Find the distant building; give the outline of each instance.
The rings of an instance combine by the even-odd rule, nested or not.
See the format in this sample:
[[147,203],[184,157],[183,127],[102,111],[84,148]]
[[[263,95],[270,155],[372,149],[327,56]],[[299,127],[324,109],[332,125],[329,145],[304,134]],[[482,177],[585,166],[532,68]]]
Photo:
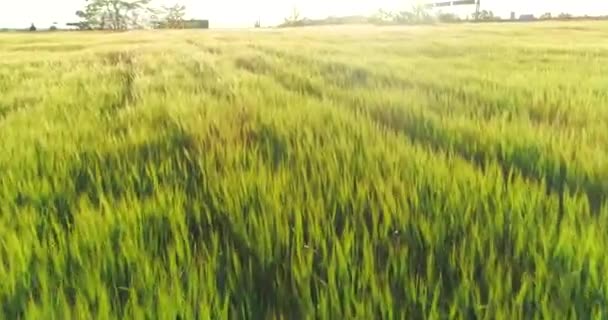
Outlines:
[[184,28],[189,29],[209,29],[209,20],[200,20],[193,19],[189,20],[185,20],[184,23]]
[[536,20],[535,16],[532,14],[523,14],[525,15],[520,15],[519,20],[522,21],[531,21]]
[[511,12],[510,16],[510,20],[516,20],[516,14],[515,12]]
[[192,19],[190,20],[186,20],[179,22],[181,23],[176,23],[179,27],[173,26],[174,27],[168,26],[166,22],[153,22],[153,27],[156,29],[209,29],[209,20],[204,20]]

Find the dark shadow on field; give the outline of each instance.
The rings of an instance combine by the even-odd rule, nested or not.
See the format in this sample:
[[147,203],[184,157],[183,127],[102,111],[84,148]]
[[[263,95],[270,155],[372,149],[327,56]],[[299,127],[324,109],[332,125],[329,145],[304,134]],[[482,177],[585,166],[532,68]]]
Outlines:
[[[160,135],[143,143],[121,145],[115,148],[83,151],[65,162],[68,167],[60,178],[44,163],[49,154],[40,151],[40,165],[38,179],[56,179],[53,191],[44,195],[33,192],[20,192],[12,201],[17,208],[31,208],[40,214],[37,232],[40,240],[68,237],[72,232],[79,199],[85,198],[100,211],[111,210],[113,204],[122,201],[141,201],[154,198],[160,190],[183,192],[185,217],[191,252],[195,256],[204,255],[203,248],[209,248],[214,236],[219,237],[222,254],[218,262],[217,285],[223,297],[230,297],[231,313],[240,314],[244,306],[252,314],[270,317],[277,315],[295,319],[304,316],[297,291],[291,289],[293,278],[290,256],[294,248],[287,246],[277,250],[282,253],[268,261],[259,256],[238,224],[239,213],[225,211],[222,203],[229,200],[220,191],[220,181],[208,181],[209,170],[216,167],[219,172],[223,172],[222,164],[205,156],[206,149],[177,123],[165,117],[154,125]],[[129,300],[134,298],[134,281],[138,272],[138,266],[118,253],[124,240],[124,230],[118,228],[111,233],[107,243],[117,252],[113,265],[100,276],[111,299],[112,309],[122,316],[126,315]],[[169,251],[177,237],[183,236],[178,230],[174,230],[164,214],[155,215],[151,212],[142,218],[143,250],[161,264],[167,263]],[[285,159],[279,138],[271,127],[263,127],[255,133],[244,132],[242,137],[252,147],[259,146],[260,157],[271,167],[278,166]],[[38,285],[37,271],[44,267],[33,262],[30,268],[32,277],[17,288],[12,300],[1,303],[4,313],[18,317],[24,316],[25,308],[15,303],[37,297],[42,289]],[[86,272],[76,256],[67,255],[64,274],[70,274],[74,280]],[[75,303],[76,284],[65,282],[61,289],[71,304]],[[239,209],[244,213],[249,212],[249,207],[257,206],[256,197],[252,197]],[[241,269],[234,264],[233,258],[237,258],[240,265],[251,269]],[[188,275],[183,275],[182,286],[188,286]]]
[[119,68],[118,72],[121,83],[121,89],[119,92],[118,99],[101,110],[107,117],[110,117],[121,110],[134,104],[137,99],[137,92],[134,84],[136,76],[135,58],[133,53],[124,51],[113,51],[102,56],[101,60],[104,65],[113,68]]
[[[505,181],[509,181],[512,171],[539,183],[544,182],[547,188],[547,194],[556,193],[560,200],[560,211],[563,211],[563,199],[566,192],[581,192],[586,195],[593,212],[599,212],[602,206],[608,199],[608,181],[603,181],[598,177],[576,173],[575,168],[570,168],[570,159],[547,156],[540,145],[531,145],[515,146],[513,150],[503,150],[499,144],[495,151],[489,153],[484,149],[477,149],[470,147],[477,143],[478,137],[473,133],[466,135],[464,143],[452,143],[454,134],[426,116],[407,111],[406,107],[361,105],[360,102],[349,100],[342,96],[328,96],[358,112],[365,112],[376,122],[383,127],[405,135],[418,144],[429,146],[437,151],[451,150],[474,164],[483,170],[495,160],[502,168]],[[421,90],[428,95],[439,98],[447,96],[454,97],[458,101],[484,106],[477,115],[484,119],[489,119],[495,116],[499,111],[510,110],[517,112],[508,101],[499,101],[462,88],[445,87],[439,84],[389,75],[374,75],[368,70],[338,62],[318,62],[311,57],[267,47],[255,46],[253,48],[265,54],[306,66],[320,65],[321,77],[330,83],[346,89],[356,89],[357,85],[366,86],[376,83],[384,87]],[[533,122],[541,123],[547,120],[544,115],[532,113],[528,115]],[[439,113],[446,112],[438,107],[430,109]],[[561,125],[568,125],[566,118],[559,120]],[[532,91],[523,94],[532,95]],[[263,71],[270,69],[266,66]],[[551,119],[558,119],[554,115]]]
[[[443,86],[437,83],[425,82],[418,79],[411,79],[387,74],[377,73],[370,69],[358,66],[350,65],[346,63],[335,60],[315,60],[314,58],[303,55],[271,48],[258,46],[254,46],[253,48],[264,54],[291,64],[296,64],[305,69],[309,70],[313,70],[327,83],[342,89],[355,90],[358,88],[373,88],[376,86],[384,88],[405,89],[414,89],[421,90],[429,94],[444,95],[448,95],[455,96],[458,100],[472,102],[477,102],[481,105],[496,105],[497,101],[491,101],[480,96],[466,91],[461,88],[454,88]],[[251,59],[256,63],[237,61],[237,65],[251,72],[264,74],[269,73],[270,67],[266,61],[259,56],[255,56]],[[318,97],[323,95],[323,90],[317,88],[320,94],[312,96]],[[330,96],[331,99],[344,100],[343,97]],[[282,70],[276,70],[275,73],[281,72],[286,73]],[[297,75],[287,74],[292,77]]]
[[259,56],[255,55],[248,56],[243,56],[236,58],[235,63],[236,67],[250,72],[256,74],[265,74],[269,73],[272,69],[268,62],[263,58]]
[[[68,165],[67,170],[61,170],[68,175],[60,178],[53,178],[57,181],[55,190],[47,195],[19,192],[13,202],[18,206],[31,206],[39,212],[48,212],[59,218],[67,229],[73,220],[73,216],[69,204],[83,196],[90,200],[96,207],[102,207],[101,194],[109,200],[117,201],[123,198],[128,194],[141,198],[146,198],[153,195],[158,185],[190,186],[197,175],[192,175],[190,171],[195,168],[194,163],[182,163],[185,158],[185,152],[193,148],[194,142],[179,126],[169,121],[157,122],[158,129],[165,134],[155,139],[139,145],[126,145],[115,149],[82,151],[71,159],[65,161]],[[39,166],[36,170],[39,179],[50,179],[55,172],[46,163],[46,159],[53,156],[41,150],[37,152]],[[166,164],[174,168],[186,167],[187,171],[165,172],[161,174],[156,174],[150,169],[159,167]]]
[[[186,161],[186,151],[193,149],[193,139],[176,124],[169,121],[157,123],[159,130],[166,133],[158,139],[138,145],[128,145],[109,150],[94,150],[84,151],[63,163],[68,164],[65,170],[56,171],[47,164],[48,156],[54,156],[42,151],[38,152],[39,164],[36,175],[31,179],[52,181],[53,188],[50,192],[40,193],[35,190],[19,190],[12,201],[17,211],[28,207],[40,215],[36,229],[40,241],[58,238],[68,238],[72,231],[75,217],[78,212],[77,204],[81,198],[86,197],[94,207],[110,209],[113,204],[128,197],[141,200],[152,197],[159,187],[175,186],[177,188],[196,189],[200,175],[199,168],[194,161]],[[130,292],[123,288],[130,288],[137,267],[117,256],[117,265],[101,275],[112,300],[113,309],[120,313],[124,312]],[[150,227],[147,243],[157,245],[148,248],[155,251],[149,253],[161,258],[165,255],[173,235],[164,224],[159,228],[160,221],[156,221],[154,217],[148,217],[143,228]],[[37,271],[45,267],[37,265],[34,259],[31,266],[30,279],[14,294],[16,301],[25,301],[29,299],[18,300],[24,295],[35,298],[39,293]],[[78,275],[89,271],[81,269],[81,261],[74,256],[68,254],[65,269],[59,274],[69,274],[78,280]],[[6,314],[15,315],[18,319],[23,313],[25,308],[7,301],[2,304]],[[122,234],[120,230],[116,230],[109,240],[117,253],[121,244]],[[67,298],[73,297],[77,288],[71,286],[71,282],[66,282],[61,284]],[[164,165],[176,169],[165,172],[156,173],[153,169],[157,169]]]
[[[526,116],[535,123],[542,124],[549,124],[558,128],[562,126],[575,126],[580,127],[586,125],[573,118],[559,114],[562,101],[549,101],[550,110],[546,113],[541,112],[546,108],[519,108],[517,102],[495,97],[491,94],[502,84],[485,79],[466,79],[467,86],[453,86],[422,79],[418,77],[407,77],[397,74],[378,72],[370,68],[348,64],[334,58],[324,60],[289,51],[256,45],[250,45],[250,47],[266,56],[272,57],[290,65],[295,64],[306,70],[312,70],[327,83],[342,89],[353,90],[360,88],[376,88],[409,89],[421,91],[431,98],[441,100],[449,97],[452,101],[462,104],[465,108],[462,112],[470,112],[482,119],[489,119],[506,114],[512,117],[520,114]],[[533,101],[539,92],[525,88],[513,88],[521,102]],[[604,92],[595,88],[586,88],[585,93],[591,93],[599,99],[604,96]],[[428,107],[440,113],[451,112],[442,104],[435,106]],[[559,91],[572,90],[561,86],[552,90]],[[467,105],[474,105],[478,107],[474,110],[466,110]],[[542,92],[548,101],[550,92]],[[326,90],[320,90],[321,94],[327,96]],[[340,97],[329,97],[340,100]],[[533,61],[538,61],[537,56]]]
[[192,60],[185,63],[189,72],[196,81],[196,86],[194,89],[195,92],[204,92],[208,93],[220,101],[234,102],[237,96],[235,91],[217,70],[209,63],[203,60]]
[[474,147],[478,139],[477,133],[461,134],[463,140],[455,143],[453,137],[454,132],[447,130],[435,121],[421,113],[416,114],[399,107],[382,106],[377,108],[371,108],[367,110],[370,117],[380,125],[395,132],[404,134],[413,141],[424,146],[428,146],[437,151],[452,151],[474,164],[482,170],[492,163],[496,163],[501,166],[505,181],[509,181],[512,177],[511,173],[519,173],[525,178],[533,180],[539,183],[544,182],[547,189],[547,194],[554,193],[558,195],[560,200],[560,212],[563,212],[564,192],[583,192],[587,197],[593,212],[599,212],[603,204],[608,198],[608,185],[599,178],[583,174],[569,173],[570,168],[569,159],[559,158],[546,154],[540,145],[531,144],[514,146],[510,149],[503,149],[503,145],[495,145],[496,149],[492,153],[483,148],[478,149]]
[[220,47],[207,45],[195,40],[191,39],[187,39],[186,42],[187,43],[203,51],[212,55],[219,55],[223,53],[223,51]]
[[299,74],[284,71],[283,68],[277,65],[272,65],[263,57],[256,55],[238,57],[235,61],[236,68],[242,69],[254,74],[269,76],[273,79],[282,87],[286,90],[289,91],[306,96],[311,96],[320,99],[324,96],[323,90],[315,85],[307,78]]
[[323,78],[329,82],[341,88],[346,88],[355,89],[359,87],[365,87],[369,86],[372,79],[374,77],[369,70],[361,67],[351,66],[347,64],[339,62],[332,62],[330,63],[326,63],[321,66],[320,72]]
[[[247,240],[246,235],[241,234],[230,217],[234,215],[224,211],[217,205],[218,197],[208,190],[201,190],[200,203],[189,202],[186,204],[187,218],[191,241],[194,245],[195,253],[198,247],[211,243],[213,234],[219,236],[222,253],[218,262],[217,286],[222,296],[230,296],[231,313],[240,314],[245,307],[250,314],[263,315],[262,319],[280,315],[291,319],[302,318],[302,311],[298,297],[289,287],[292,282],[292,269],[289,264],[291,249],[287,247],[280,248],[281,256],[275,256],[270,262],[264,262],[255,252]],[[240,266],[245,266],[249,269],[238,272],[242,267],[235,267],[235,257]],[[245,214],[249,209],[245,206],[242,209]]]
[[[93,205],[101,207],[128,197],[134,201],[154,197],[159,188],[183,192],[186,233],[172,228],[167,215],[145,215],[142,220],[143,252],[157,260],[161,268],[167,263],[168,250],[179,237],[187,236],[193,260],[184,262],[205,264],[205,252],[213,248],[214,239],[219,239],[216,282],[221,297],[227,297],[231,314],[244,318],[249,314],[263,319],[277,317],[300,319],[313,316],[321,295],[342,289],[328,285],[331,275],[329,261],[331,251],[347,232],[352,232],[356,240],[369,239],[367,243],[359,243],[346,258],[349,266],[361,266],[372,249],[375,269],[371,280],[365,281],[353,299],[369,294],[371,285],[386,286],[394,302],[392,311],[394,315],[407,314],[413,318],[424,318],[430,303],[435,298],[432,290],[420,291],[412,297],[411,279],[430,282],[429,271],[435,272],[439,295],[439,311],[448,312],[465,277],[455,262],[449,259],[461,248],[465,248],[471,227],[466,220],[455,220],[443,234],[430,236],[422,225],[443,225],[445,217],[438,208],[449,208],[449,194],[437,189],[430,180],[419,185],[416,204],[410,202],[411,220],[400,225],[383,217],[395,214],[382,211],[380,194],[371,194],[357,211],[350,199],[339,200],[330,196],[324,199],[329,233],[312,241],[323,244],[329,250],[305,252],[292,241],[273,243],[273,255],[261,256],[252,240],[251,231],[243,227],[250,212],[263,212],[258,193],[247,194],[238,207],[231,205],[234,196],[221,189],[221,174],[229,170],[220,160],[208,156],[208,144],[223,145],[228,138],[223,130],[213,130],[202,143],[169,117],[164,117],[153,125],[161,134],[150,141],[108,149],[83,151],[69,161],[62,188],[56,190],[44,201],[35,194],[19,199],[19,205],[28,205],[47,215],[40,222],[38,233],[42,240],[60,236],[47,221],[55,219],[61,221],[65,232],[70,233],[76,209],[71,206],[81,197],[87,197]],[[101,275],[103,287],[110,295],[112,308],[121,316],[126,316],[128,305],[138,294],[135,282],[140,268],[128,258],[117,254],[115,264]],[[255,149],[265,166],[276,167],[285,163],[287,143],[284,136],[270,125],[261,125],[252,130],[243,129],[238,136],[250,151]],[[536,257],[527,254],[518,256],[514,252],[514,231],[506,230],[488,237],[496,247],[502,260],[492,261],[513,267],[510,274],[504,277],[517,292],[525,275],[534,271]],[[40,290],[36,272],[45,267],[33,260],[28,275],[33,275],[18,286],[13,297],[1,305],[6,314],[24,317],[25,307],[16,304],[21,301],[36,300]],[[472,276],[466,280],[479,284],[480,303],[487,303],[492,289],[486,278],[485,258],[480,254],[472,258]],[[312,273],[307,284],[294,276],[293,254],[313,254]],[[393,130],[406,130],[403,115],[375,112],[372,118]],[[58,274],[68,274],[74,277],[87,272],[77,258],[70,253]],[[118,225],[106,241],[118,253],[125,236],[124,230]],[[550,262],[556,264],[548,272],[560,274],[570,270],[556,257]],[[76,284],[64,285],[63,289],[71,304],[75,303]],[[481,313],[468,305],[462,312],[465,318],[474,318]],[[193,285],[186,271],[178,280],[183,289]],[[536,312],[533,298],[527,297],[525,315]],[[332,311],[353,307],[346,297],[338,297],[345,305],[332,307]],[[497,210],[500,199],[488,199],[488,211]],[[308,237],[307,226],[313,222],[303,220],[303,234]],[[40,168],[41,177],[52,177],[53,173]],[[354,183],[348,192],[355,195],[358,185]],[[202,316],[199,310],[195,310],[196,318]],[[383,229],[390,230],[389,234],[379,233]],[[414,122],[426,125],[422,118]]]
[[6,105],[0,104],[0,120],[2,120],[9,116],[10,114],[18,112],[29,108],[37,104],[41,101],[41,97],[21,97],[23,98],[15,99],[11,105]]
[[[370,85],[373,80],[383,80],[381,79],[375,79],[371,71],[365,68],[346,64],[341,62],[331,61],[316,60],[312,57],[261,46],[249,46],[253,49],[267,56],[277,59],[281,62],[287,62],[288,65],[298,65],[302,68],[318,72],[319,76],[331,84],[341,88],[355,89],[359,87],[365,87]],[[300,74],[292,73],[286,73],[279,63],[273,69],[275,77],[282,84],[281,78],[299,78],[303,80],[308,80]],[[317,98],[323,96],[323,90],[320,88],[312,88],[313,92],[303,91]],[[289,85],[286,89],[293,91],[299,88]],[[305,81],[299,81],[297,84],[307,87]],[[257,70],[248,70],[255,74]],[[261,59],[259,55],[254,58]]]

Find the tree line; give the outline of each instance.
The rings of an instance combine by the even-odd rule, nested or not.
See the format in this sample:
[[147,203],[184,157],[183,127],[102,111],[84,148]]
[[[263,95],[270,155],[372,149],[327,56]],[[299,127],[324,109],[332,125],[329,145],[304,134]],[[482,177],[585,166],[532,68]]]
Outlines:
[[151,0],[84,0],[87,2],[84,8],[75,13],[80,19],[78,23],[71,24],[85,30],[121,30],[141,28],[145,27],[166,28],[184,28],[184,18],[186,14],[186,6],[177,3],[171,6],[155,7],[151,5]]
[[[175,3],[174,5],[157,7],[151,4],[151,0],[85,0],[85,6],[76,12],[76,16],[81,20],[77,22],[68,23],[69,26],[76,27],[81,30],[121,30],[145,28],[151,28],[162,29],[166,28],[175,29],[186,28],[186,8],[183,4]],[[286,17],[281,27],[286,27],[325,24],[372,23],[377,24],[418,24],[431,23],[436,21],[449,23],[463,21],[460,17],[454,14],[440,12],[433,15],[425,4],[417,3],[408,10],[396,11],[388,11],[380,10],[374,15],[370,17],[331,17],[326,19],[314,20],[303,18],[295,7],[290,16]],[[474,13],[473,19],[479,21],[495,21],[502,19],[494,15],[493,11],[483,10]],[[543,20],[550,19],[569,19],[573,16],[562,12],[558,17],[553,17],[549,14],[542,15],[539,19]],[[261,23],[258,19],[253,26],[257,28],[261,27]],[[37,31],[36,27],[32,24],[29,31]],[[56,30],[57,28],[54,24],[49,30]]]
[[[303,17],[298,10],[294,8],[291,14],[285,18],[280,27],[286,27],[309,26],[331,24],[365,24],[369,23],[382,25],[387,24],[412,25],[421,24],[428,24],[437,22],[446,23],[454,23],[470,21],[490,22],[493,21],[509,21],[515,20],[519,21],[540,20],[561,20],[576,19],[573,15],[566,13],[561,13],[556,16],[552,16],[551,13],[546,13],[537,18],[532,15],[522,15],[518,17],[512,12],[510,19],[504,19],[496,15],[490,10],[481,10],[471,13],[467,18],[463,18],[453,13],[447,12],[432,12],[428,5],[418,2],[408,9],[396,11],[388,11],[380,9],[375,15],[368,16],[329,17],[324,19],[318,19],[314,20]],[[580,18],[590,18],[586,16]],[[608,17],[597,17],[600,18],[608,18]]]
[[[436,21],[445,22],[452,22],[461,21],[460,17],[452,13],[445,13],[439,12],[434,14],[430,11],[428,6],[418,1],[408,9],[397,11],[389,11],[381,9],[375,14],[371,16],[335,17],[331,17],[326,19],[316,20],[307,19],[302,17],[297,9],[294,9],[291,15],[284,19],[284,23],[280,26],[287,27],[326,24],[332,24],[333,21],[338,24],[359,23],[386,24],[421,24],[432,23]],[[491,20],[495,19],[494,13],[484,10],[472,15],[475,20]]]
[[[75,27],[81,30],[109,30],[116,31],[132,29],[151,28],[169,28],[176,29],[185,28],[189,23],[185,20],[186,12],[186,8],[183,4],[176,3],[170,6],[163,6],[157,7],[152,5],[150,0],[85,0],[84,7],[80,10],[76,11],[75,14],[80,20],[76,22],[67,23],[68,26]],[[58,29],[56,21],[48,30],[53,31]],[[28,30],[33,31],[38,30],[33,22]]]

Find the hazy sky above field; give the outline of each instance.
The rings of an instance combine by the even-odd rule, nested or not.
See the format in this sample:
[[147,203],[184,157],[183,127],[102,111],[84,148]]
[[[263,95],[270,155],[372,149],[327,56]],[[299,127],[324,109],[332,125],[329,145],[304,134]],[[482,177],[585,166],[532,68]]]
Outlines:
[[[325,17],[331,15],[370,14],[376,12],[379,8],[390,9],[396,9],[409,8],[413,1],[401,0],[240,0],[209,1],[205,0],[157,0],[157,3],[171,4],[177,2],[185,4],[188,8],[188,16],[194,18],[209,19],[213,27],[250,27],[259,17],[264,25],[273,25],[281,22],[284,16],[288,16],[294,7],[298,8],[303,16],[314,18]],[[73,12],[83,7],[85,0],[0,0],[0,27],[22,27],[34,22],[38,27],[43,28],[57,22],[62,25],[69,21],[78,21]],[[608,0],[509,0],[482,0],[482,7],[504,17],[508,17],[510,12],[514,11],[518,14],[529,13],[540,14],[544,12],[550,12],[554,13],[565,12],[576,14],[608,14]],[[465,14],[474,11],[473,7],[462,7],[458,10],[452,10],[456,13]]]

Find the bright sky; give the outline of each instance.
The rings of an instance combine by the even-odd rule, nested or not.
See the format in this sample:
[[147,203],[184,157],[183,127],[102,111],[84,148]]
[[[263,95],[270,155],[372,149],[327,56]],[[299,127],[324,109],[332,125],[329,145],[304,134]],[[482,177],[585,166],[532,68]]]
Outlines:
[[[414,1],[410,0],[252,0],[222,0],[218,1],[198,0],[155,0],[159,4],[172,4],[178,2],[186,5],[188,9],[188,16],[192,18],[209,19],[212,27],[251,27],[259,17],[264,25],[273,25],[282,22],[283,18],[289,15],[294,7],[298,8],[302,16],[313,18],[325,17],[330,15],[373,14],[380,8],[389,9],[409,8]],[[85,0],[0,0],[0,27],[27,27],[32,21],[40,28],[44,28],[57,21],[62,27],[66,22],[78,20],[73,13],[85,5]],[[547,12],[557,13],[566,12],[577,14],[601,15],[608,14],[608,0],[482,0],[482,9],[492,10],[496,14],[507,18],[512,10],[518,14],[531,13],[538,15]],[[464,8],[453,12],[473,12],[474,8]],[[449,11],[448,7],[443,11]]]

